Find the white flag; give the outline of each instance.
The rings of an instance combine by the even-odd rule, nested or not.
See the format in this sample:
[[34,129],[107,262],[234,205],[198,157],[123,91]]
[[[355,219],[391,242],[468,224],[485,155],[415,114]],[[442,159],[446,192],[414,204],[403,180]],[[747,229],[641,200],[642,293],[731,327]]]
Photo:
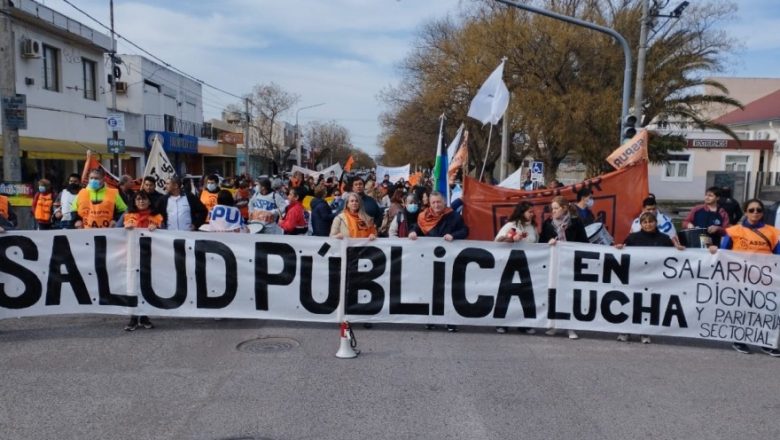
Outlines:
[[502,78],[504,66],[504,60],[500,65],[493,71],[481,87],[472,101],[469,108],[468,116],[478,120],[484,124],[490,123],[496,125],[504,114],[508,106],[509,100],[509,92]]
[[163,149],[158,136],[154,136],[152,147],[144,172],[144,177],[151,176],[157,178],[156,191],[162,194],[165,194],[167,181],[175,174],[175,170]]

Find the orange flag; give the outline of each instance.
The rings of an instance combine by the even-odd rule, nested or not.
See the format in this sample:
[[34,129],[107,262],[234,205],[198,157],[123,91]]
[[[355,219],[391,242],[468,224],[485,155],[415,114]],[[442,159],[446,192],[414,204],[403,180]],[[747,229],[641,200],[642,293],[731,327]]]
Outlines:
[[119,179],[115,176],[99,162],[96,156],[92,154],[91,150],[87,150],[87,155],[82,174],[82,183],[86,183],[88,179],[89,172],[94,169],[99,168],[103,169],[105,173],[105,182],[106,186],[113,188],[117,188]]
[[463,169],[463,174],[465,175],[467,171],[468,157],[468,147],[467,149],[469,133],[468,130],[465,130],[461,143],[449,164],[448,173],[448,180],[449,184],[454,184],[457,173],[459,170]]
[[352,170],[351,169],[354,163],[354,159],[352,155],[350,155],[346,161],[345,165],[344,166],[344,170],[348,172]]
[[647,130],[641,130],[639,133],[612,152],[605,160],[616,169],[620,169],[628,165],[643,159],[647,160],[648,156],[648,145],[649,139]]

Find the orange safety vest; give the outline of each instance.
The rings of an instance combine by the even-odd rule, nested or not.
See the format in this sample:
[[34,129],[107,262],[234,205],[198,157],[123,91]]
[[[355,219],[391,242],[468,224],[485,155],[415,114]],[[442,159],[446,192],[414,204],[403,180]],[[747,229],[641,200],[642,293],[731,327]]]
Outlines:
[[732,241],[732,250],[737,251],[744,251],[767,254],[772,254],[774,248],[780,239],[780,231],[772,226],[766,225],[758,229],[769,241],[769,242],[750,229],[740,224],[735,226],[729,227],[726,231],[729,237]]
[[136,212],[127,212],[124,217],[124,222],[125,226],[130,226],[140,228],[148,228],[149,225],[153,224],[157,227],[160,227],[162,225],[163,219],[162,215],[158,214],[152,215],[142,215]]
[[9,217],[9,202],[7,197],[3,195],[0,195],[0,214],[3,218],[8,219]]
[[38,223],[51,223],[53,200],[52,193],[39,193],[36,199],[36,205],[34,211],[34,217]]
[[82,220],[83,228],[105,228],[110,227],[110,224],[114,217],[115,201],[119,194],[117,189],[106,187],[103,200],[99,202],[93,203],[88,189],[83,189],[78,193],[77,198],[78,213]]
[[[244,189],[238,188],[233,196],[237,198],[240,196],[241,200],[249,201],[250,197],[250,193],[248,189]],[[248,204],[239,207],[242,216],[246,221],[248,218]]]
[[[204,205],[207,209],[207,213],[210,213],[213,207],[217,205],[217,193],[212,193],[204,189],[201,193],[200,200]],[[208,223],[208,216],[207,214],[206,222]]]

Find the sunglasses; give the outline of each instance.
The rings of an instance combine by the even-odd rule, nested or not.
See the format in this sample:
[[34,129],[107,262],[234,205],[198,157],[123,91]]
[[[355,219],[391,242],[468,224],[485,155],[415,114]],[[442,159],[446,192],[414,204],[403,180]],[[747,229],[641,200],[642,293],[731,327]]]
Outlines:
[[746,210],[749,213],[762,213],[763,211],[763,209],[761,208],[750,208]]

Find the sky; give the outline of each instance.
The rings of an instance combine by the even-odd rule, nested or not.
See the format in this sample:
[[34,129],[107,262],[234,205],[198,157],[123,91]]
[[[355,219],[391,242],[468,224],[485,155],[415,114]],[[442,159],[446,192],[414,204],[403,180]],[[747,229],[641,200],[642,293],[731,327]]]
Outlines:
[[[115,0],[115,27],[118,33],[174,66],[198,78],[236,95],[247,94],[255,84],[275,82],[285,90],[300,95],[300,101],[284,119],[294,124],[296,110],[321,103],[325,105],[298,111],[299,123],[335,121],[349,130],[353,144],[373,156],[381,154],[379,114],[385,109],[377,95],[386,87],[398,84],[400,76],[399,64],[413,48],[416,33],[425,22],[458,12],[460,0],[183,0]],[[725,30],[742,44],[725,76],[780,77],[780,10],[777,0],[735,0],[739,8],[732,21],[724,24]],[[239,100],[204,86],[203,95],[204,119],[219,118],[222,108]],[[105,24],[109,24],[109,0],[70,0],[74,4]],[[100,26],[61,0],[38,0],[44,4],[99,31]],[[120,40],[117,52],[137,54],[137,50]]]

